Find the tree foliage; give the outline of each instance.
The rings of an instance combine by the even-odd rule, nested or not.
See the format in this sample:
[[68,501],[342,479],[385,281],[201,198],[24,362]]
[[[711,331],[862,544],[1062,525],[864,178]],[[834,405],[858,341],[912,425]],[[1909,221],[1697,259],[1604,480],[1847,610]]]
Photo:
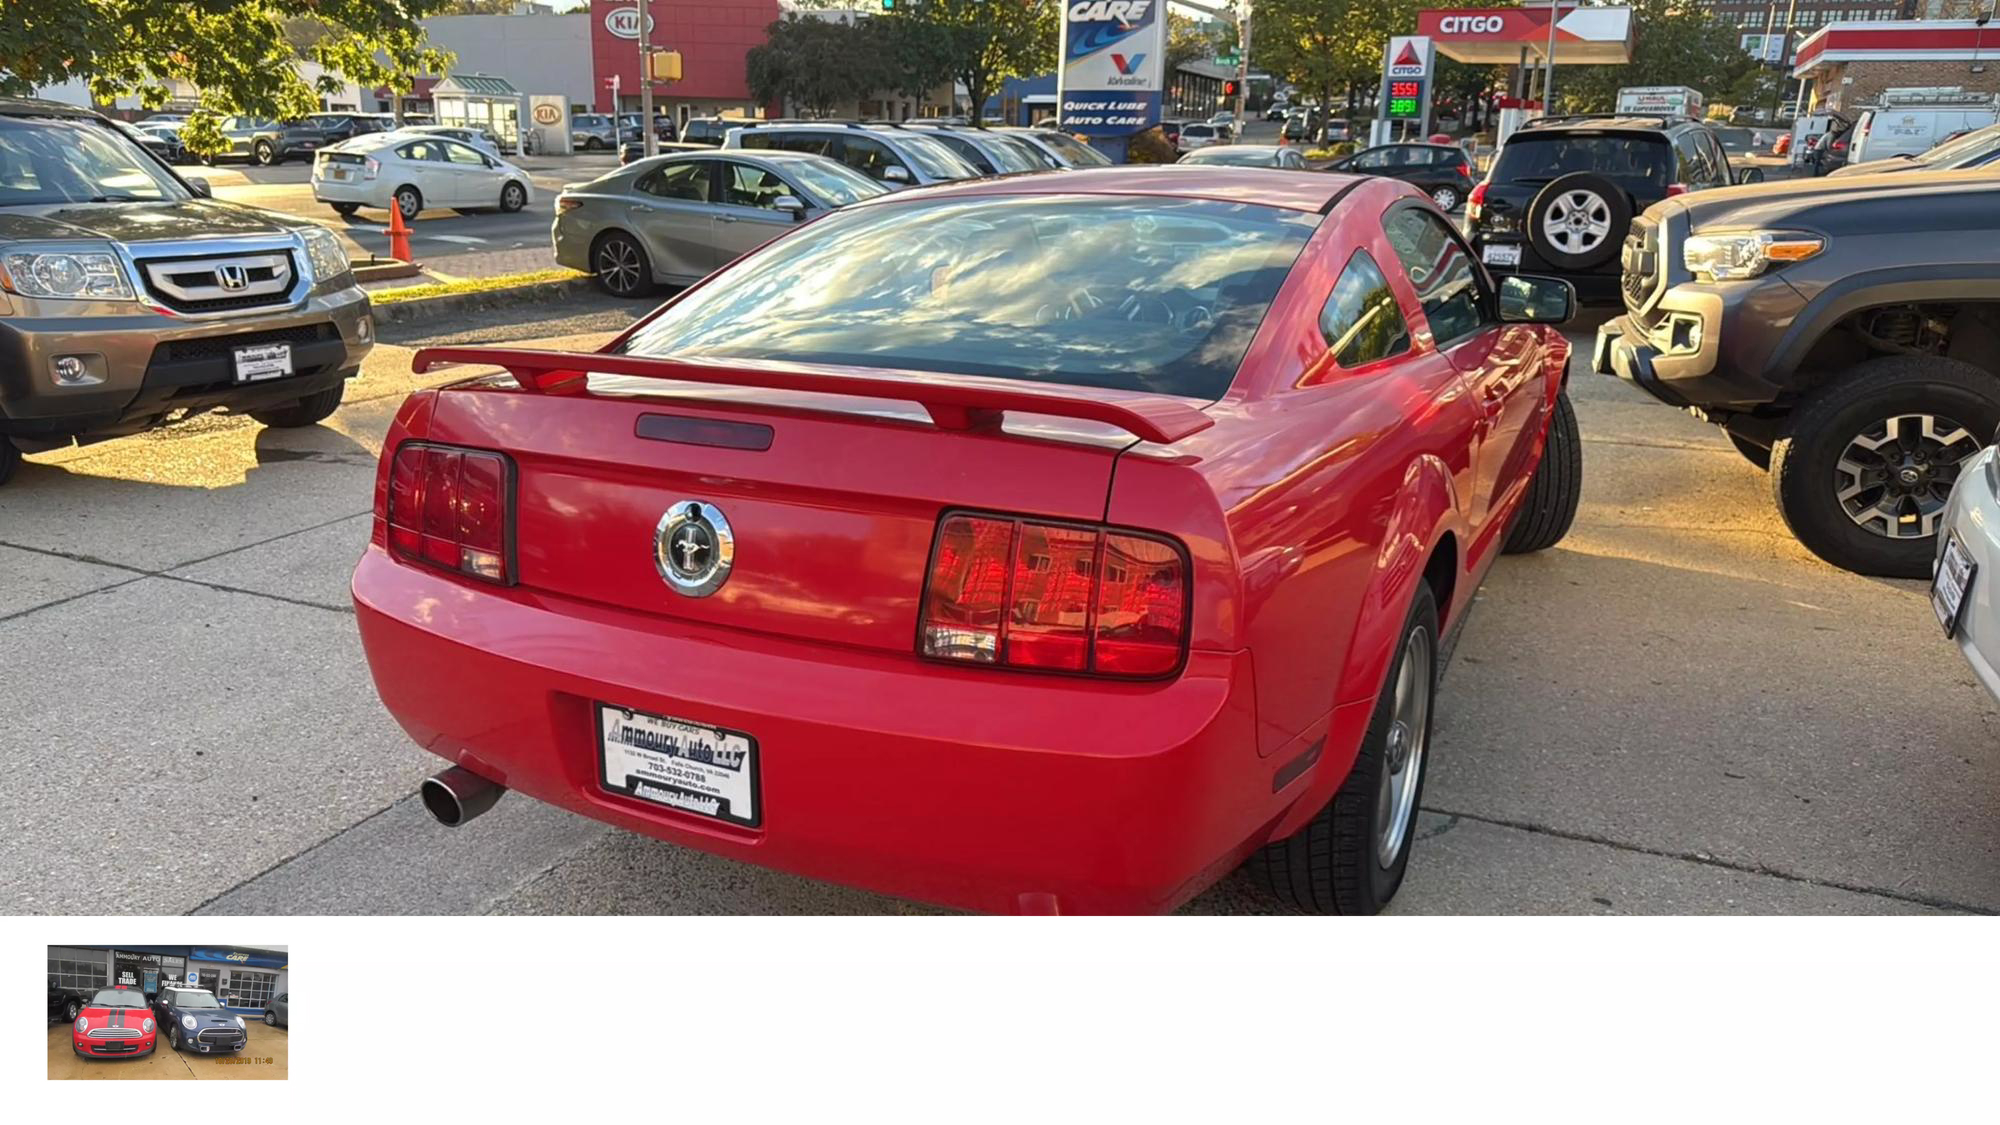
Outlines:
[[893,13],[880,18],[885,22],[911,20],[940,27],[950,56],[950,75],[966,87],[972,105],[972,120],[977,124],[987,97],[1007,78],[1043,74],[1055,69],[1058,60],[1059,14],[1056,0],[903,0]]
[[[449,53],[429,46],[418,20],[436,13],[446,0],[0,0],[0,93],[27,94],[42,87],[81,79],[99,103],[131,95],[150,108],[167,102],[177,81],[201,92],[201,105],[183,132],[183,143],[196,152],[220,151],[219,115],[238,113],[285,119],[319,110],[321,95],[340,92],[345,82],[409,91],[417,74],[445,72],[453,60]],[[304,59],[318,64],[325,72],[310,84],[297,67]],[[313,34],[297,34],[304,24]]]
[[863,46],[869,21],[853,24],[792,14],[768,25],[765,43],[751,49],[746,58],[746,82],[752,94],[760,100],[784,102],[802,106],[814,116],[827,116],[837,104],[863,96],[876,85],[877,62]]
[[1253,11],[1252,44],[1253,64],[1319,96],[1322,107],[1336,104],[1344,91],[1352,87],[1372,88],[1380,76],[1382,55],[1390,35],[1406,33],[1416,26],[1417,0],[1258,0]]
[[1558,49],[1555,88],[1560,109],[1571,112],[1599,112],[1612,110],[1618,88],[1630,86],[1679,85],[1699,89],[1709,102],[1729,104],[1750,97],[1758,86],[1759,63],[1741,48],[1738,29],[1721,22],[1704,9],[1676,0],[1630,0],[1633,7],[1634,43],[1632,60],[1629,64],[1564,68]]

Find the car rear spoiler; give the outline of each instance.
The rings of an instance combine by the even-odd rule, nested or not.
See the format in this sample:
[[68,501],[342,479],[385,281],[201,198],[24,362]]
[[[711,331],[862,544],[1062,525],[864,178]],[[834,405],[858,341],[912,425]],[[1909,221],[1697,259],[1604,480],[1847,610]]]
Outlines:
[[436,347],[417,350],[411,368],[418,375],[458,363],[505,367],[524,388],[541,394],[580,389],[582,380],[591,373],[908,401],[921,405],[940,429],[963,430],[996,426],[1004,412],[1013,411],[1089,420],[1110,424],[1151,443],[1170,444],[1210,427],[1214,420],[1187,400],[1170,395],[1092,389],[1090,396],[1065,394],[1022,381],[936,374],[890,375],[860,373],[767,361],[752,366],[733,361],[670,359],[601,353],[484,347]]

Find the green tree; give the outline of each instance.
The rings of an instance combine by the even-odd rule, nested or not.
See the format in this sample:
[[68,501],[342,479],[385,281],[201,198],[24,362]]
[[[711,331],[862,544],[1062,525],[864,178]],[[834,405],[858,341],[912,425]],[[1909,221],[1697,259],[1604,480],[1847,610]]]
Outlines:
[[1259,0],[1253,9],[1252,64],[1317,95],[1323,107],[1330,107],[1365,90],[1372,91],[1381,73],[1383,52],[1390,34],[1403,34],[1416,27],[1416,0]]
[[[0,0],[0,94],[27,94],[41,87],[81,79],[99,103],[131,95],[150,108],[168,101],[174,81],[189,84],[201,92],[202,104],[182,133],[185,144],[197,153],[221,151],[220,114],[238,113],[287,119],[320,109],[320,95],[339,92],[345,82],[409,91],[417,74],[445,72],[453,61],[450,53],[428,46],[419,19],[438,13],[443,0]],[[298,73],[300,60],[316,62],[326,73],[310,84]],[[316,34],[287,34],[304,24]]]
[[972,122],[978,124],[986,99],[1006,78],[1042,74],[1054,69],[1058,59],[1059,17],[1055,0],[900,0],[894,12],[878,18],[885,20],[914,20],[941,28],[950,60],[949,75],[965,86],[972,104]]
[[1187,62],[1214,57],[1217,53],[1217,44],[1204,23],[1170,9],[1165,66],[1169,80],[1178,67]]
[[752,94],[761,101],[789,102],[804,107],[812,116],[827,116],[841,103],[857,99],[877,88],[882,71],[869,47],[870,34],[862,25],[792,14],[768,25],[765,43],[751,49],[746,56],[746,82]]
[[1571,112],[1601,112],[1613,109],[1617,90],[1625,86],[1682,85],[1700,90],[1709,102],[1729,104],[1748,98],[1757,88],[1759,65],[1740,45],[1739,30],[1716,19],[1708,12],[1682,0],[1632,0],[1634,28],[1633,58],[1629,64],[1565,68],[1558,48],[1555,93],[1562,109]]

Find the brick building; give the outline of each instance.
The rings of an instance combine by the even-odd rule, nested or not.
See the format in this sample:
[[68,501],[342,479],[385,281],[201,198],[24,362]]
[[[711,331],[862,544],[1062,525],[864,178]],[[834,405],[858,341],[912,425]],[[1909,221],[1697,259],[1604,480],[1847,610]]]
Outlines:
[[1808,86],[1807,100],[1823,108],[1850,111],[1870,104],[1891,87],[1955,87],[1970,93],[2000,94],[2000,25],[1968,19],[1908,20],[1891,24],[1839,23],[1826,26],[1797,43],[1791,75]]

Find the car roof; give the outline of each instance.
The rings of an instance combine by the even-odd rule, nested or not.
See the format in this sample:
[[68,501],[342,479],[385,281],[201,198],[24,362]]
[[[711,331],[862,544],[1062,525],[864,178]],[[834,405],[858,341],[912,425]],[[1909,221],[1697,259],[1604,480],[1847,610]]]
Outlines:
[[1318,212],[1362,176],[1262,168],[1235,168],[1218,164],[1210,174],[1192,178],[1175,170],[1176,165],[1119,165],[1045,172],[1033,175],[960,181],[879,196],[856,206],[870,206],[899,199],[986,195],[1050,195],[1075,194],[1132,195],[1179,199],[1205,199],[1255,203],[1302,212]]
[[98,116],[95,112],[72,104],[45,99],[17,97],[0,97],[0,114],[11,115],[22,115],[92,117]]

